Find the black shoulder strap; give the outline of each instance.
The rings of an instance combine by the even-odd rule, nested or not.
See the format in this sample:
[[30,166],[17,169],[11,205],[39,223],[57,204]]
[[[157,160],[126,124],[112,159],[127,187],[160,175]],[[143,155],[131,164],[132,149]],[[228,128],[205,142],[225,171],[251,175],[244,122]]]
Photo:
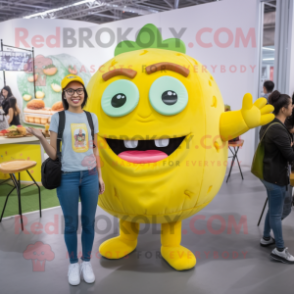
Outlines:
[[273,122],[275,123],[271,123],[266,129],[261,139],[260,138],[260,143],[262,141],[270,127],[274,125],[280,125],[280,123],[278,122]]
[[93,148],[95,148],[96,147],[94,143],[94,126],[92,116],[90,112],[86,111],[84,111],[86,114],[87,118],[91,131],[91,135],[93,144]]
[[60,146],[62,139],[63,132],[65,127],[65,111],[60,111],[59,114],[59,124],[58,128],[57,143],[57,156],[60,160],[61,155]]

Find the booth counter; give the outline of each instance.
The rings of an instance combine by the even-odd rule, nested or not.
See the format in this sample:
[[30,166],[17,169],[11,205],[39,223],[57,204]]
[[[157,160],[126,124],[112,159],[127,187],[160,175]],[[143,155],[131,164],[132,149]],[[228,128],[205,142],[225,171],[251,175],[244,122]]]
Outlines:
[[[7,138],[3,136],[0,136],[0,163],[12,160],[32,160],[37,162],[36,166],[29,170],[33,176],[36,182],[41,182],[41,164],[46,159],[46,155],[42,146],[40,143],[39,139],[34,136],[27,137],[13,138]],[[21,175],[21,180],[24,181],[31,181],[31,180],[27,173],[23,172]],[[0,172],[0,180],[8,179],[10,174],[4,174]]]

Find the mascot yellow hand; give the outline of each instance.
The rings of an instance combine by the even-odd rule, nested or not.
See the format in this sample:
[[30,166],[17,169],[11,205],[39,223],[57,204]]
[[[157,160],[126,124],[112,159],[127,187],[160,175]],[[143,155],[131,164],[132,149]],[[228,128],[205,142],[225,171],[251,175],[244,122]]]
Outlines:
[[[259,98],[253,103],[252,95],[248,93],[244,95],[242,109],[237,111],[233,111],[222,113],[220,120],[220,130],[221,138],[225,141],[232,139],[244,133],[250,129],[263,125],[267,124],[273,120],[275,116],[270,112],[273,112],[274,108],[272,105],[266,105],[268,101],[264,98]],[[231,123],[234,122],[234,124]]]

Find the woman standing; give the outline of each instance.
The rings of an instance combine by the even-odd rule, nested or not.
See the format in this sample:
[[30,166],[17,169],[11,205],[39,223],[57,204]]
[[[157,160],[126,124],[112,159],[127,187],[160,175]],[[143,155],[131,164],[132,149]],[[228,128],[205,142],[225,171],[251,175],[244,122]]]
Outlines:
[[[286,218],[291,212],[293,204],[293,188],[290,184],[288,187],[289,188],[286,194],[286,197],[284,203],[283,214],[282,219]],[[294,141],[294,109],[293,107],[292,114],[292,115],[285,120],[285,125],[292,137],[292,141]],[[292,99],[292,103],[294,106],[294,94],[293,92]],[[291,168],[293,172],[294,167],[294,163],[292,163],[292,167]]]
[[[68,272],[68,280],[71,285],[78,285],[80,282],[80,271],[86,283],[93,283],[95,278],[90,261],[95,232],[94,229],[95,215],[98,198],[98,194],[102,194],[105,189],[99,165],[99,155],[97,146],[98,121],[96,115],[91,113],[94,126],[94,144],[89,144],[92,142],[91,135],[91,131],[86,114],[83,110],[88,98],[84,83],[80,77],[73,75],[68,75],[62,81],[62,101],[65,111],[65,126],[62,138],[62,177],[61,184],[57,189],[57,195],[64,215],[65,223],[65,229],[64,236],[70,260]],[[59,114],[57,113],[51,117],[50,132],[50,145],[40,132],[42,131],[32,128],[28,128],[28,131],[38,137],[45,150],[51,159],[55,160],[57,156],[57,137],[59,121]],[[79,198],[81,199],[82,213],[81,217],[82,229],[82,263],[80,267],[78,263],[77,248],[78,208]],[[82,130],[83,135],[79,141],[79,145],[75,145],[77,136],[80,132]]]
[[[276,248],[272,251],[271,256],[274,259],[281,262],[294,264],[294,257],[288,252],[288,248],[285,248],[282,232],[282,220],[284,201],[288,190],[289,180],[290,163],[294,160],[294,152],[292,148],[293,143],[291,135],[284,124],[287,117],[291,116],[293,107],[291,97],[282,93],[275,91],[269,96],[268,103],[274,106],[275,119],[269,124],[262,127],[260,131],[260,139],[268,127],[273,123],[279,123],[270,127],[266,133],[263,140],[265,148],[263,167],[264,180],[262,180],[267,192],[269,207],[266,217],[263,237],[260,241],[260,246],[268,246],[276,244]],[[275,237],[275,241],[270,235],[271,228],[272,229]]]
[[9,98],[14,96],[13,95],[11,89],[9,86],[4,86],[1,91],[1,105],[4,111],[5,115],[9,114],[8,113],[9,105]]
[[[293,108],[291,116],[287,117],[285,121],[285,125],[288,130],[292,135],[293,139],[294,137],[293,138],[294,130],[294,110]],[[292,103],[294,106],[294,94],[293,92],[292,99]]]
[[13,125],[20,125],[19,114],[20,114],[20,110],[17,105],[17,101],[15,97],[11,96],[8,101],[9,103],[8,113],[9,119],[8,117],[8,122],[10,126]]

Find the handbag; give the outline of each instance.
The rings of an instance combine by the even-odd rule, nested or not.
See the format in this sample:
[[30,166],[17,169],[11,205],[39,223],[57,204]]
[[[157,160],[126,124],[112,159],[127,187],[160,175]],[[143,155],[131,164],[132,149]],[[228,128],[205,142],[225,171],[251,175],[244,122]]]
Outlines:
[[251,169],[251,173],[253,174],[260,179],[263,180],[263,163],[265,151],[265,148],[263,140],[267,132],[271,126],[276,125],[281,123],[276,122],[269,125],[263,135],[259,143],[253,158]]
[[[65,125],[65,112],[60,110],[59,115],[59,121],[57,141],[57,157],[54,161],[49,157],[42,163],[41,170],[41,182],[45,188],[50,190],[55,189],[60,186],[62,175],[61,153],[60,146],[62,141],[62,137]],[[91,131],[91,134],[93,142],[93,148],[95,148],[94,141],[94,126],[91,114],[89,112],[85,111]]]
[[51,190],[56,188],[60,186],[62,174],[61,167],[62,167],[61,162],[61,155],[60,146],[65,125],[65,112],[60,110],[59,115],[59,122],[57,140],[57,157],[54,161],[50,157],[45,160],[42,164],[41,169],[41,181],[44,187],[47,189]]

